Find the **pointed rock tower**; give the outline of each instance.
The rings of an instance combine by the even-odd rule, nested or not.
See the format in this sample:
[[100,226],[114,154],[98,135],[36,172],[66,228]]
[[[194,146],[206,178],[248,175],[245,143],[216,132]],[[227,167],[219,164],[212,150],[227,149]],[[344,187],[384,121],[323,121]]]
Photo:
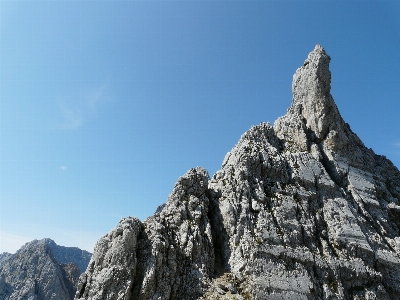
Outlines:
[[[292,138],[297,145],[298,149],[305,151],[310,149],[312,143],[319,143],[342,133],[347,133],[348,130],[344,122],[330,93],[331,79],[331,74],[329,70],[329,66],[330,58],[321,46],[317,45],[313,51],[309,54],[307,59],[302,66],[296,72],[293,79],[292,89],[293,95],[293,102],[286,115],[278,119],[275,124],[275,128],[279,137],[283,139]],[[332,143],[329,148],[338,148],[339,145]],[[348,140],[342,140],[341,137],[336,140],[342,143]]]
[[317,45],[302,66],[296,72],[293,79],[293,101],[286,115],[278,119],[273,126],[263,123],[248,130],[225,158],[221,169],[210,179],[206,170],[200,168],[192,169],[179,179],[167,201],[154,215],[143,222],[133,218],[127,218],[97,243],[94,254],[86,272],[80,279],[75,299],[315,299],[398,299],[400,292],[400,172],[390,161],[366,148],[342,118],[330,93],[329,57],[321,46]]

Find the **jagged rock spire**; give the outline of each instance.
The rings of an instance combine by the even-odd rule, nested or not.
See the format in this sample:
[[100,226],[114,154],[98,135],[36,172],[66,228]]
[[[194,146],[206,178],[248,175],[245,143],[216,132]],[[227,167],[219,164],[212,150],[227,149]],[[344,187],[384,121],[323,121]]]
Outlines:
[[315,135],[318,140],[322,139],[326,136],[330,129],[335,129],[343,123],[337,108],[330,93],[331,75],[329,68],[330,58],[322,47],[318,43],[314,50],[308,56],[302,67],[297,70],[293,78],[292,91],[293,89],[293,101],[294,111],[299,114],[306,123],[306,127],[310,129]]
[[302,151],[309,150],[313,143],[320,144],[327,141],[330,150],[338,150],[349,143],[349,138],[353,140],[358,144],[360,143],[359,139],[353,134],[342,118],[330,92],[331,86],[331,74],[329,68],[330,58],[325,51],[324,48],[317,44],[314,50],[310,52],[303,65],[294,73],[292,86],[293,98],[292,104],[286,115],[278,119],[274,124],[274,128],[280,138],[294,142]]
[[315,134],[318,141],[324,139],[331,129],[335,130],[342,129],[343,121],[330,93],[331,87],[331,73],[329,70],[329,63],[331,59],[326,53],[324,49],[318,43],[308,56],[302,67],[297,70],[293,77],[293,82],[292,86],[293,94],[293,104],[294,112],[298,113],[301,118],[305,123],[307,129]]
[[[317,44],[314,50],[310,52],[302,67],[298,68],[296,72],[293,79],[293,93],[295,98],[303,96],[307,96],[307,91],[311,93],[320,95],[321,96],[328,96],[330,92],[331,74],[329,70],[329,64],[331,59],[326,53],[324,48]],[[309,87],[309,89],[305,90],[304,87]]]

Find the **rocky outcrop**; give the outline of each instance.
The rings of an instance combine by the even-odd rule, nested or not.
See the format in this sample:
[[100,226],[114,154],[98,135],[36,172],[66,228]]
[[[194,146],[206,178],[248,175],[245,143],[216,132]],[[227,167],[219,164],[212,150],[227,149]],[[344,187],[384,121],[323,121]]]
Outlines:
[[98,241],[92,258],[86,271],[80,278],[76,295],[76,299],[194,299],[200,296],[206,288],[206,284],[214,272],[214,252],[210,222],[208,218],[209,199],[206,193],[209,177],[207,172],[201,168],[191,170],[179,179],[166,204],[153,216],[149,218],[142,224],[138,219],[129,217],[120,221],[117,227]]
[[140,221],[135,218],[127,218],[120,221],[117,227],[97,242],[95,247],[95,251],[88,266],[87,271],[81,275],[77,288],[77,295],[87,298],[94,299],[127,299],[130,297],[133,283],[135,277],[137,261],[136,248],[137,250],[137,237],[142,228]]
[[159,208],[155,215],[142,222],[133,218],[123,219],[116,228],[100,240],[87,270],[80,278],[75,299],[398,299],[400,289],[400,172],[390,161],[365,147],[357,136],[343,120],[330,93],[331,75],[329,69],[330,58],[318,44],[293,77],[293,101],[285,116],[278,119],[274,125],[264,123],[253,127],[242,136],[236,146],[226,155],[221,168],[210,180],[206,171],[200,168],[192,169],[179,179],[166,204]]
[[[1,255],[3,259],[0,265],[0,299],[9,300],[13,299],[46,300],[52,299],[56,300],[63,299],[68,300],[73,299],[76,290],[76,286],[79,276],[82,272],[78,266],[79,263],[85,269],[90,258],[90,253],[79,249],[59,246],[49,239],[44,239],[39,241],[35,240],[26,244],[14,254]],[[54,249],[58,256],[71,258],[71,261],[59,261],[53,253]]]

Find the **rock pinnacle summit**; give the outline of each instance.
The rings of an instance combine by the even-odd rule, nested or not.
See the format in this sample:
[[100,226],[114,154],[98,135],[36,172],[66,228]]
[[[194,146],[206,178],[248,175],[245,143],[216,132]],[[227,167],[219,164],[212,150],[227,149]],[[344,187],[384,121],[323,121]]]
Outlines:
[[98,241],[86,272],[80,276],[75,299],[167,300],[178,299],[246,300],[250,299],[299,300],[322,299],[377,299],[381,300],[400,299],[400,172],[390,161],[367,148],[342,118],[330,92],[331,87],[330,58],[322,47],[317,45],[294,75],[292,84],[293,98],[287,113],[272,125],[265,123],[251,127],[225,157],[220,170],[210,178],[207,171],[200,167],[193,168],[179,178],[165,204],[159,207],[154,215],[142,222],[136,218],[129,217],[122,219],[116,227]]
[[343,143],[347,142],[347,137],[350,135],[349,130],[341,116],[330,92],[331,86],[331,74],[329,68],[330,58],[322,47],[317,44],[315,48],[308,56],[303,65],[296,72],[293,77],[292,89],[293,95],[293,102],[286,115],[278,119],[275,123],[275,128],[279,137],[285,139],[285,135],[290,135],[302,150],[308,150],[313,142],[319,143],[325,140],[330,142],[330,148],[336,149],[340,149]]

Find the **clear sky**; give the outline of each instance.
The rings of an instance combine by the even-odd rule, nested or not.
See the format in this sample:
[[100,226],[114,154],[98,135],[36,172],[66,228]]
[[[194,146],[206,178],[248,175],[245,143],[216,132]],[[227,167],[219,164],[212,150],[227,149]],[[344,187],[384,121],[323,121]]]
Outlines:
[[321,44],[331,57],[332,93],[342,115],[366,145],[379,154],[387,156],[396,166],[400,167],[400,1],[394,1],[33,1],[2,1],[0,5],[0,136],[0,251],[14,252],[26,242],[47,237],[64,246],[76,246],[91,252],[97,239],[116,226],[120,219],[127,216],[136,216],[143,220],[154,213],[157,206],[165,202],[177,179],[192,167],[201,166],[206,168],[212,176],[220,167],[225,154],[234,146],[245,131],[261,122],[273,121],[285,114],[292,101],[291,88],[293,74],[317,43]]

